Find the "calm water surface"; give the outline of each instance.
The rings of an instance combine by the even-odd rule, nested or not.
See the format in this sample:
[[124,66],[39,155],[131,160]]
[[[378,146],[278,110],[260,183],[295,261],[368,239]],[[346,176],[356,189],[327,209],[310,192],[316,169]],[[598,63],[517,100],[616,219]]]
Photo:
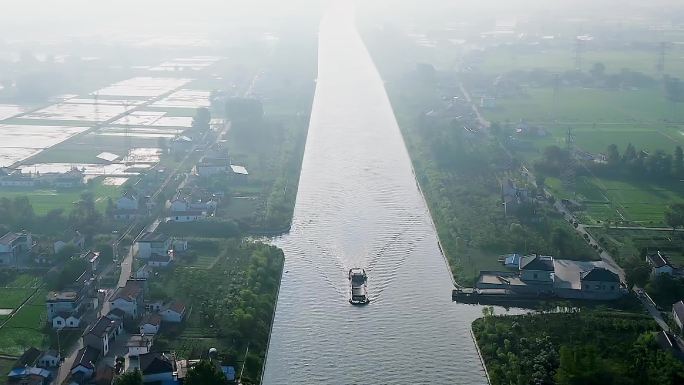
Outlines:
[[[319,48],[319,73],[291,234],[276,242],[285,250],[286,260],[264,377],[264,384],[485,384],[486,380],[470,334],[470,322],[482,314],[479,307],[455,304],[450,299],[452,284],[449,271],[441,254],[428,210],[416,183],[409,158],[381,79],[354,25],[353,10],[349,4],[337,3],[321,22]],[[358,266],[367,269],[372,304],[358,308],[348,303],[347,269]]]

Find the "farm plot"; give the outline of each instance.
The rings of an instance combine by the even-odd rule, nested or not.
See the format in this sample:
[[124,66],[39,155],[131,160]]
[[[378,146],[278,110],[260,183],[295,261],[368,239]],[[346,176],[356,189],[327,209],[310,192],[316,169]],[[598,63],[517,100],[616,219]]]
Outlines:
[[131,98],[149,98],[158,96],[183,86],[191,81],[191,79],[181,78],[155,77],[135,77],[114,84],[94,92],[96,94],[106,96],[111,96]]
[[172,94],[166,98],[156,102],[151,105],[152,107],[167,108],[190,108],[209,107],[210,105],[209,99],[210,93],[209,91],[192,90],[188,89],[182,89]]
[[46,291],[41,289],[19,310],[8,320],[0,330],[0,354],[11,355],[20,355],[29,346],[42,347],[48,343],[48,339],[42,330],[46,320],[46,316],[45,299]]
[[59,126],[19,125],[1,124],[0,127],[0,166],[8,166],[16,162],[36,154],[47,148],[64,141],[69,138],[82,132],[88,129],[85,127]]
[[134,108],[132,105],[108,104],[92,104],[70,103],[68,101],[52,105],[47,107],[22,116],[22,119],[56,121],[102,122],[109,120]]

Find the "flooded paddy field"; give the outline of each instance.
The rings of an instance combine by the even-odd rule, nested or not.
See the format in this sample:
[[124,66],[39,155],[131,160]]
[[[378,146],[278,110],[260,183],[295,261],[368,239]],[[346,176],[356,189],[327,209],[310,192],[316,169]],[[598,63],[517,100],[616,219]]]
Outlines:
[[161,100],[151,104],[152,107],[171,108],[190,108],[209,107],[210,103],[209,99],[210,95],[210,91],[182,89]]
[[195,71],[203,70],[221,60],[221,58],[212,56],[192,56],[194,57],[182,58],[178,58],[164,62],[156,66],[149,69],[150,71],[161,72],[177,72],[190,70]]
[[93,94],[97,94],[101,96],[131,97],[146,98],[157,97],[189,83],[192,79],[184,78],[156,77],[135,77],[133,78],[118,82],[94,92]]
[[0,124],[0,166],[8,166],[14,163],[64,141],[69,138],[86,130],[88,127],[60,126],[18,125],[10,124]]
[[131,105],[127,106],[119,104],[98,104],[72,103],[67,101],[46,107],[23,116],[22,119],[41,120],[64,121],[104,122],[135,108]]
[[26,111],[28,107],[12,104],[0,104],[0,120],[4,120],[13,117],[22,113]]

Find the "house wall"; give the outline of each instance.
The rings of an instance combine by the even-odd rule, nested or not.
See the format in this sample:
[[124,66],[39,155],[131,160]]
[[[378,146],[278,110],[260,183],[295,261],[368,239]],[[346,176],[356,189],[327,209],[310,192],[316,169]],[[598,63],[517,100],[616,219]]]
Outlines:
[[149,353],[149,348],[147,347],[128,347],[128,351],[130,356],[138,356],[142,354],[146,354]]
[[105,356],[109,351],[109,339],[106,334],[101,338],[90,333],[83,336],[83,341],[84,345],[93,347],[101,351],[102,355]]
[[78,302],[76,301],[58,301],[54,302],[47,302],[47,308],[48,320],[52,320],[58,314],[63,312],[66,313],[70,313],[76,310]]
[[666,265],[659,268],[653,268],[653,274],[656,275],[663,274],[667,274],[672,275],[673,271],[672,267],[667,265]]
[[58,365],[59,361],[60,360],[56,357],[50,356],[43,356],[39,361],[39,365],[43,367],[55,367]]
[[618,283],[614,282],[591,281],[589,282],[582,281],[582,291],[586,292],[601,293],[609,293],[619,291],[620,287]]
[[136,301],[131,302],[127,301],[122,298],[118,298],[115,300],[110,302],[112,308],[117,308],[123,311],[130,316],[135,318],[138,316],[138,312],[137,305]]
[[79,372],[84,373],[84,374],[86,378],[91,378],[93,375],[93,370],[83,367],[85,366],[80,365],[70,370],[72,375],[77,373]]
[[521,270],[521,279],[527,281],[533,281],[552,282],[553,280],[551,272],[546,271],[528,270]]
[[149,335],[153,335],[159,332],[159,327],[154,325],[148,324],[142,324],[144,325],[140,325],[140,334]]
[[149,258],[152,252],[152,248],[151,243],[147,242],[136,242],[135,246],[137,255],[140,258],[146,259]]
[[146,375],[143,375],[143,382],[146,383],[159,381],[163,383],[165,382],[169,382],[174,380],[173,375],[173,373],[169,372],[167,373],[162,373]]

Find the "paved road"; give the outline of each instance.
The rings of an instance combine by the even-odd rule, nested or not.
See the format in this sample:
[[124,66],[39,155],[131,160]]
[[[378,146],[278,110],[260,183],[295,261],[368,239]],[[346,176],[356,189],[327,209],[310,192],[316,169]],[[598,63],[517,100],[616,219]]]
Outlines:
[[[571,219],[579,224],[575,229],[576,231],[583,239],[587,237],[592,244],[598,244],[595,238],[586,230],[586,226],[578,222],[577,219],[572,212],[567,209],[558,199],[554,204],[555,209],[562,214],[566,220]],[[617,272],[623,282],[625,281],[625,274],[623,270],[615,261],[609,253],[604,250],[602,250],[599,254],[602,261],[616,272]]]
[[633,289],[639,299],[644,307],[652,317],[664,331],[670,331],[669,327],[663,318],[662,313],[658,310],[656,305],[647,293],[642,289],[635,286]]

